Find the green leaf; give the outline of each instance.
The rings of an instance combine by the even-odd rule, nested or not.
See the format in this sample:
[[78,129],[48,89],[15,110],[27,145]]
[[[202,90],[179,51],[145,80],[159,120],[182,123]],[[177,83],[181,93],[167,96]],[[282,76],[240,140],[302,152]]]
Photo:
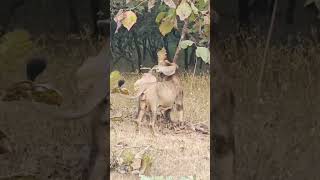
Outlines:
[[196,52],[196,56],[201,58],[205,63],[209,63],[210,65],[210,52],[208,48],[204,47],[197,47]]
[[162,22],[159,27],[159,29],[162,35],[164,36],[172,31],[172,30],[174,26],[174,21],[170,20],[172,19],[167,19],[167,20]]
[[129,31],[136,22],[137,21],[137,17],[135,13],[132,11],[128,11],[124,12],[124,14],[125,18],[122,21],[123,26]]
[[171,10],[170,8],[167,14],[168,17],[175,17],[176,15],[176,9],[171,8]]
[[163,18],[167,15],[167,12],[161,12],[157,15],[156,19],[156,23],[158,23],[159,24]]
[[196,18],[195,13],[194,15],[193,11],[189,17],[189,22],[194,22]]
[[159,11],[166,11],[168,6],[167,6],[164,4],[160,4],[158,8]]
[[179,16],[181,21],[185,20],[187,18],[191,15],[192,11],[191,7],[190,6],[186,1],[182,1],[179,5],[176,10],[176,14]]
[[112,87],[116,86],[118,82],[121,78],[121,75],[119,71],[112,71],[110,74],[110,87]]
[[191,2],[191,8],[194,14],[198,14],[198,10],[196,6],[195,7],[194,3]]
[[163,2],[171,8],[175,8],[174,9],[176,8],[175,2],[174,4],[173,0],[163,0]]
[[195,43],[193,41],[189,40],[183,40],[185,41],[181,41],[180,44],[179,44],[182,49],[185,49],[189,47],[187,46],[191,46]]
[[206,9],[206,6],[209,4],[205,1],[203,0],[199,0],[197,1],[195,6],[197,7],[199,11],[202,11]]

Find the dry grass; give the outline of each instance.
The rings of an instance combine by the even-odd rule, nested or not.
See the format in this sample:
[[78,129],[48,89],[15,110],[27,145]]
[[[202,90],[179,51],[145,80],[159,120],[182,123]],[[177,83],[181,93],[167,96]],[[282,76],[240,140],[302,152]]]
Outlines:
[[[118,153],[122,149],[116,146],[116,145],[120,143],[126,144],[130,147],[142,147],[151,145],[150,154],[154,159],[153,163],[150,170],[147,175],[158,176],[179,176],[196,175],[197,179],[205,180],[209,179],[210,167],[209,157],[210,158],[209,136],[197,133],[185,134],[177,134],[170,132],[164,135],[162,134],[158,137],[152,136],[151,132],[147,126],[142,127],[141,133],[139,136],[135,131],[135,125],[132,121],[136,112],[137,105],[135,101],[122,98],[116,95],[112,95],[111,98],[112,109],[111,114],[122,113],[122,121],[112,121],[111,125],[113,128],[111,132],[111,151],[114,153]],[[184,74],[182,77],[183,86],[185,91],[184,96],[185,120],[193,122],[204,122],[209,126],[210,112],[210,91],[209,76],[207,75],[193,77],[189,74]],[[126,81],[127,88],[132,91],[134,81],[141,77],[137,74],[126,74],[124,77]],[[111,175],[111,179],[115,180],[126,179],[134,179],[133,176],[127,175],[122,175],[115,171],[112,171]],[[173,116],[173,118],[177,118],[177,116]]]
[[251,36],[246,38],[238,44],[233,36],[224,42],[225,48],[220,49],[225,56],[225,61],[230,66],[229,74],[234,80],[232,84],[236,94],[236,104],[237,104],[235,120],[236,154],[237,179],[258,180],[262,180],[279,179],[283,180],[318,179],[317,167],[320,165],[319,146],[318,139],[320,132],[318,120],[320,103],[319,98],[319,62],[320,48],[318,42],[305,38],[297,37],[296,44],[281,45],[273,44],[269,50],[267,62],[263,80],[262,93],[264,100],[264,104],[258,104],[255,100],[257,79],[260,67],[265,41],[259,37],[255,36]]

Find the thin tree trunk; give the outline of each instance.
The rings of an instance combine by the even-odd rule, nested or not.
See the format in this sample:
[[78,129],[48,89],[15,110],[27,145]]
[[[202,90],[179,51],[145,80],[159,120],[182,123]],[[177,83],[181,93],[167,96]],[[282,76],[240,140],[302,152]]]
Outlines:
[[133,32],[134,43],[135,45],[136,50],[138,57],[138,68],[139,74],[141,71],[140,69],[141,65],[141,59],[142,57],[140,49],[138,42],[136,33]]
[[184,55],[184,60],[185,70],[188,70],[188,49],[187,47],[184,51],[185,57]]
[[168,59],[171,59],[170,53],[168,45],[168,40],[166,36],[162,38],[164,47],[165,47],[167,54]]
[[181,34],[181,35],[178,46],[177,46],[174,57],[172,62],[175,63],[177,63],[177,58],[178,60],[179,53],[181,49],[181,47],[179,45],[182,40],[184,40],[186,34],[188,29],[188,19],[186,19],[185,21],[184,19],[184,23],[183,28]]
[[144,63],[146,59],[147,49],[147,42],[145,37],[143,40],[143,55],[142,60]]
[[196,47],[194,46],[192,46],[192,50],[191,54],[189,58],[189,66],[191,66],[195,64],[196,58],[195,53]]

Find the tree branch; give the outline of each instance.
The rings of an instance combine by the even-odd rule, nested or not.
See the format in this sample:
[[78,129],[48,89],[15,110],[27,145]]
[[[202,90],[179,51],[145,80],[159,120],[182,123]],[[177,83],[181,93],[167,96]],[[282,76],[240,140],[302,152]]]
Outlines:
[[273,10],[270,25],[268,33],[267,40],[263,56],[262,63],[260,71],[259,78],[257,84],[257,92],[258,98],[260,97],[261,93],[261,87],[263,75],[265,69],[266,59],[268,49],[271,37],[272,32],[275,19],[276,11],[278,2],[279,1],[275,0],[273,6]]
[[178,59],[179,53],[181,50],[181,48],[179,44],[180,44],[182,40],[184,40],[186,34],[188,29],[188,23],[189,25],[188,20],[189,19],[185,19],[184,22],[184,24],[182,30],[181,35],[178,46],[176,49],[174,57],[172,62],[175,63],[176,63],[177,59]]

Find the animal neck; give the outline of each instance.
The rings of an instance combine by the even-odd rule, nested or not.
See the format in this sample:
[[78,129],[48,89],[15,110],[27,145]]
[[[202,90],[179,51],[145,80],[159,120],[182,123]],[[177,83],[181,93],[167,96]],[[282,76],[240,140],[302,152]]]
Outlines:
[[176,86],[180,86],[180,81],[177,75],[178,74],[174,74],[171,76],[167,76],[163,79],[166,81],[169,81],[176,85]]

